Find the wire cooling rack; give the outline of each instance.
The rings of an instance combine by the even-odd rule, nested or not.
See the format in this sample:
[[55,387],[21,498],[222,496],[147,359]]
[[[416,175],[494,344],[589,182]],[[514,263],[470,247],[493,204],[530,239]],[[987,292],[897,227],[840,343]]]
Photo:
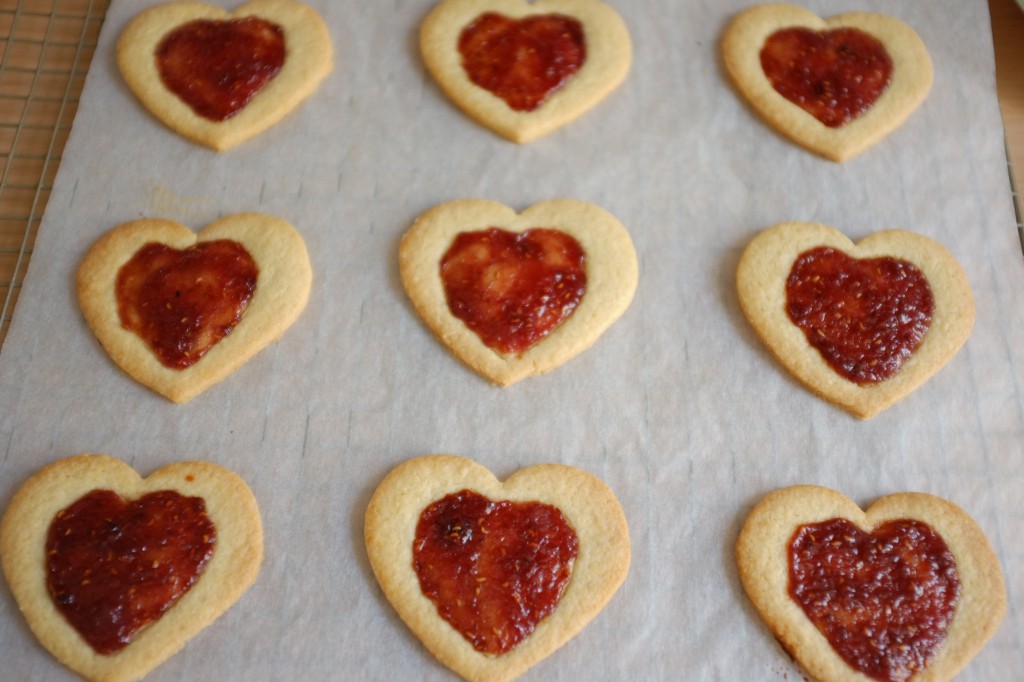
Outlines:
[[36,235],[77,108],[84,81],[110,0],[0,0],[0,303],[0,347],[6,336],[32,251]]
[[1008,170],[1017,225],[1022,247],[1022,251],[1024,251],[1024,211],[1022,211],[1022,201],[1017,178],[1008,156]]
[[[110,0],[0,0],[0,303],[0,349],[4,342],[32,252],[35,238],[77,109],[80,95]],[[1021,241],[1024,249],[1024,214],[1019,193],[1015,190],[1013,195]]]

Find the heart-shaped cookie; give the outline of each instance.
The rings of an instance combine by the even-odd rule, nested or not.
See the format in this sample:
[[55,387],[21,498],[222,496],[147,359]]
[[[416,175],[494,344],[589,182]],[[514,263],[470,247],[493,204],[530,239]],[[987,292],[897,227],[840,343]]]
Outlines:
[[485,200],[456,200],[439,205],[420,215],[401,241],[399,257],[401,277],[408,296],[425,323],[458,358],[491,381],[502,386],[554,369],[590,346],[626,310],[634,295],[638,278],[636,254],[627,231],[611,214],[593,205],[571,200],[553,200],[536,204],[519,215],[503,204]]
[[50,464],[28,479],[15,495],[0,522],[0,548],[5,576],[24,616],[40,643],[64,664],[86,679],[113,682],[139,679],[174,654],[237,601],[257,577],[263,553],[262,528],[257,504],[247,485],[235,473],[206,462],[185,462],[168,465],[144,479],[122,461],[103,455],[78,455]]
[[859,680],[949,680],[970,661],[997,629],[1006,609],[1006,593],[998,561],[982,531],[961,508],[941,498],[919,493],[902,493],[880,498],[864,512],[853,501],[836,491],[815,486],[797,486],[774,491],[757,503],[744,524],[737,543],[736,557],[742,583],[751,602],[782,645],[815,679],[832,682]]
[[625,23],[612,8],[598,0],[539,0],[530,4],[524,0],[442,0],[422,22],[420,34],[421,53],[425,64],[442,89],[469,116],[506,138],[523,144],[561,127],[593,107],[624,80],[631,62],[631,43]]
[[721,46],[725,66],[737,89],[759,115],[775,129],[807,149],[840,163],[862,152],[901,125],[928,95],[933,77],[932,64],[924,44],[914,30],[896,18],[874,13],[848,13],[824,19],[800,7],[786,4],[766,4],[752,7],[738,14],[725,29]]
[[603,482],[577,469],[559,465],[542,465],[521,469],[502,483],[484,467],[464,457],[436,455],[411,459],[389,473],[374,492],[365,517],[365,537],[370,564],[385,595],[405,623],[442,663],[467,680],[497,682],[513,679],[560,647],[600,612],[626,577],[631,556],[626,519],[613,493]]
[[737,269],[737,289],[742,310],[758,335],[783,366],[816,394],[862,418],[870,418],[905,397],[945,365],[969,337],[975,317],[974,300],[967,277],[954,257],[937,241],[908,231],[893,230],[876,233],[856,244],[831,227],[815,223],[789,222],[762,231],[747,247]]
[[78,297],[85,319],[114,362],[137,381],[177,403],[186,402],[230,374],[269,343],[277,339],[299,317],[308,299],[313,277],[303,239],[293,227],[281,219],[253,212],[221,217],[197,234],[177,222],[161,219],[143,219],[124,224],[108,232],[89,250],[80,266],[77,279]]
[[218,151],[229,149],[273,126],[308,97],[334,66],[329,32],[319,15],[307,6],[288,0],[250,0],[233,11],[197,2],[167,2],[140,13],[126,26],[117,43],[117,60],[126,83],[145,107],[166,125],[188,139]]

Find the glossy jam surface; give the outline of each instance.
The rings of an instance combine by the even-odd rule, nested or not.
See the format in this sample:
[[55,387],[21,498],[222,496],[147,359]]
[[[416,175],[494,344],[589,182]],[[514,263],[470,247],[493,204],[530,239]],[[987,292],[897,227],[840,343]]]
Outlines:
[[874,384],[892,377],[919,346],[929,328],[934,310],[933,293],[923,273],[912,263],[888,257],[857,260],[836,249],[821,246],[801,254],[794,264],[786,284],[786,310],[792,322],[802,329],[808,341],[838,374],[860,385]]
[[890,520],[867,534],[846,519],[834,519],[798,528],[789,544],[789,593],[847,664],[869,677],[889,682],[903,681],[926,666],[944,640],[958,602],[961,588],[954,558],[941,537],[928,525],[916,520]]
[[811,114],[827,127],[839,127],[865,113],[886,89],[891,79],[893,63],[882,43],[872,36],[856,28],[842,28],[819,32],[804,28],[795,27],[780,30],[768,37],[760,55],[762,68],[776,91]]
[[278,74],[284,62],[286,52],[283,29],[279,26],[255,16],[232,20],[195,20],[178,27],[163,38],[156,49],[157,68],[166,87],[191,107],[197,115],[213,121],[224,121],[242,109],[260,89]]
[[227,239],[200,243],[180,251],[163,244],[151,243],[144,246],[119,270],[115,287],[121,323],[127,329],[139,335],[152,349],[163,365],[175,369],[184,369],[195,363],[238,324],[256,288],[259,270],[252,258],[240,244]]
[[185,496],[170,490],[151,493],[129,503],[110,490],[94,490],[57,514],[49,529],[46,544],[47,588],[55,606],[73,627],[97,653],[105,655],[116,653],[131,642],[140,629],[157,619],[192,587],[205,568],[214,551],[216,531],[206,512],[204,499]]
[[437,607],[439,614],[481,653],[499,655],[509,651],[532,633],[538,623],[553,611],[568,584],[578,551],[578,540],[575,532],[558,508],[536,502],[493,501],[468,489],[449,495],[431,504],[420,515],[413,548],[413,565],[423,592]]
[[442,280],[451,312],[477,334],[487,346],[502,353],[521,353],[554,330],[575,311],[586,291],[585,252],[572,236],[558,230],[537,228],[515,233],[492,227],[483,231],[459,233],[442,259],[440,267]]
[[515,111],[532,112],[582,67],[586,57],[585,37],[581,23],[574,18],[556,14],[530,16],[517,20],[489,11],[478,17],[461,32],[458,45],[463,67],[472,82],[501,98]]

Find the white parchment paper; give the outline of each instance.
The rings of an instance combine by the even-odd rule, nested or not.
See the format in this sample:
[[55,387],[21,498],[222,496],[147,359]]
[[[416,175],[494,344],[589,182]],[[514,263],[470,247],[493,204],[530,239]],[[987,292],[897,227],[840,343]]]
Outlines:
[[[232,468],[247,480],[261,504],[268,551],[259,580],[237,605],[151,675],[151,680],[452,680],[404,627],[378,590],[365,558],[361,522],[369,496],[388,469],[413,456],[443,451],[473,457],[503,477],[524,466],[548,461],[576,465],[604,479],[618,493],[630,523],[634,555],[629,579],[609,605],[579,636],[524,676],[531,680],[786,680],[801,674],[754,614],[741,590],[732,556],[737,530],[754,502],[775,487],[812,482],[841,490],[863,505],[892,491],[925,491],[954,500],[978,521],[999,553],[1011,598],[1007,619],[961,680],[1024,680],[1024,558],[1017,538],[1024,515],[1024,324],[1022,251],[1015,226],[996,96],[988,10],[985,0],[810,0],[805,6],[824,16],[854,9],[884,11],[914,26],[931,52],[937,78],[930,96],[906,124],[881,144],[842,166],[823,160],[775,135],[732,92],[718,60],[718,38],[727,19],[750,3],[739,0],[611,0],[630,28],[636,53],[629,78],[610,98],[566,128],[524,147],[504,141],[458,112],[431,81],[417,56],[417,29],[432,0],[312,1],[330,26],[338,66],[314,96],[279,125],[231,152],[215,154],[177,137],[148,114],[126,89],[114,62],[114,42],[128,19],[151,1],[116,0],[110,8],[0,364],[0,506],[40,466],[79,452],[106,452],[147,473],[174,460],[201,458]],[[740,251],[759,230],[784,220],[824,221],[857,240],[876,230],[899,226],[937,238],[960,259],[974,287],[979,317],[968,344],[941,372],[899,405],[865,423],[817,399],[788,376],[761,346],[739,310],[732,280]],[[522,209],[545,198],[566,197],[597,203],[619,217],[631,233],[640,258],[640,286],[631,308],[590,350],[551,374],[499,390],[462,366],[430,335],[405,298],[397,274],[397,241],[420,212],[444,200],[483,196]],[[176,406],[134,383],[113,366],[81,318],[74,294],[74,272],[87,247],[114,225],[143,216],[169,217],[197,229],[223,214],[255,210],[283,217],[299,228],[310,250],[316,279],[310,305],[295,327],[231,377],[185,406]],[[0,677],[12,680],[62,680],[74,678],[35,642],[5,584],[0,590]]]

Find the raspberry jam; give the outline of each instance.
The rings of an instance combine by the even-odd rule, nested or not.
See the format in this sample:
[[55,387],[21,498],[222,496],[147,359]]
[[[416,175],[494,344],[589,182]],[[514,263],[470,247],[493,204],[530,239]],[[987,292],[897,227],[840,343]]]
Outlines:
[[186,497],[169,490],[150,493],[129,503],[111,490],[94,490],[57,514],[49,529],[46,544],[47,589],[56,607],[71,625],[98,654],[114,654],[132,642],[138,631],[157,619],[192,587],[204,570],[214,551],[217,536],[214,525],[207,515],[204,500],[197,497]]
[[476,650],[489,655],[498,655],[508,652],[533,632],[537,624],[553,611],[566,589],[578,551],[578,537],[558,508],[537,502],[492,501],[476,492],[464,490],[433,502],[422,512],[417,526],[413,550],[413,565],[423,593],[436,605],[439,615],[456,629]]
[[441,260],[440,272],[450,310],[481,338],[487,346],[502,353],[521,353],[550,333],[575,312],[586,290],[585,253],[577,241],[566,233],[554,229],[534,228],[521,233],[514,233],[493,227],[487,230],[459,234]]
[[200,243],[180,251],[163,244],[151,243],[144,246],[118,270],[115,288],[120,319],[123,327],[139,335],[152,349],[162,364],[173,369],[184,369],[195,363],[238,324],[255,290],[259,272],[251,256],[239,243],[227,239]]
[[820,247],[801,254],[794,264],[786,283],[786,310],[792,322],[802,329],[808,341],[838,374],[859,385],[874,384],[892,377],[919,346],[929,328],[934,310],[933,293],[923,273],[912,263],[888,257],[857,260],[834,248]]
[[761,65],[772,86],[785,98],[804,109],[828,127],[839,127],[865,113],[886,89],[891,79],[893,63],[882,43],[872,36],[856,28],[840,28],[821,32],[795,27],[780,30],[768,37],[760,55]]
[[535,110],[581,68],[587,56],[583,26],[576,19],[558,14],[536,15],[517,20],[487,11],[462,30],[458,43],[464,69],[472,82],[501,98],[515,111],[527,112]]
[[214,121],[224,121],[237,113],[281,70],[286,54],[284,34],[280,26],[256,17],[247,17],[228,21],[198,20],[189,22],[168,33],[156,47],[156,61],[163,84],[193,109],[198,116]]
[[944,640],[958,603],[961,589],[955,560],[942,538],[930,526],[915,520],[890,520],[868,534],[844,518],[798,527],[789,545],[789,593],[836,651],[851,667],[873,679],[888,682],[901,682],[926,667]]

